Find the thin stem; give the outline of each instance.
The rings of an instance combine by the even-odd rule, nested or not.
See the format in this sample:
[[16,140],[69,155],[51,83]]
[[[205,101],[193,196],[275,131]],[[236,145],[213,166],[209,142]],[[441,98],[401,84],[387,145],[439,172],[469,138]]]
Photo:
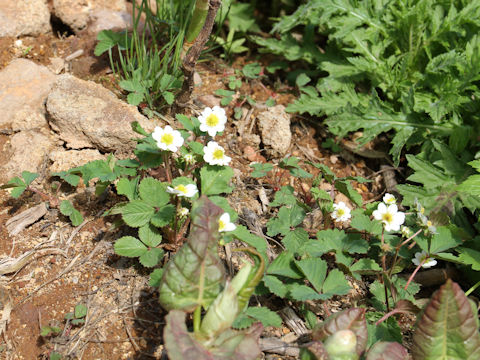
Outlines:
[[[384,228],[382,228],[381,241],[382,259],[382,264],[383,274],[385,275],[387,274],[386,263],[386,254],[384,244],[385,244],[384,233],[385,232]],[[390,309],[388,297],[388,292],[387,285],[385,281],[385,279],[383,279],[384,285],[385,299],[386,303],[387,311],[390,311]]]
[[423,265],[424,264],[426,259],[425,259],[420,262],[420,263],[416,268],[408,280],[406,286],[405,284],[404,290],[407,290],[408,287],[411,281],[412,281],[416,274]]
[[177,230],[178,224],[179,210],[180,204],[181,202],[180,197],[177,196],[176,199],[175,215],[174,222],[174,240],[176,244],[177,242],[177,238],[178,228]]
[[170,184],[172,181],[172,175],[170,167],[169,158],[168,153],[164,152],[163,156],[164,158],[164,164],[166,172],[167,180]]
[[193,324],[194,332],[197,333],[200,331],[201,319],[201,307],[202,306],[198,305],[194,312],[193,319]]
[[390,268],[388,276],[391,277],[394,268],[396,264],[396,262],[398,258],[399,251],[402,246],[406,244],[415,237],[423,230],[421,229],[414,234],[410,237],[404,241],[399,245],[396,248],[396,250],[393,262],[391,268]]
[[476,288],[480,286],[480,281],[478,282],[468,290],[465,294],[467,297],[474,291],[475,291]]

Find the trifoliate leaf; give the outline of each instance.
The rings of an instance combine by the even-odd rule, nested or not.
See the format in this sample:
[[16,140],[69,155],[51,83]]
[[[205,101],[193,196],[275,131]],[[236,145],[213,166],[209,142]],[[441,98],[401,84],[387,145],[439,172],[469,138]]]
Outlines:
[[250,177],[258,178],[266,176],[269,171],[273,170],[273,165],[268,163],[256,163],[250,165],[254,170],[250,175],[252,176]]
[[284,235],[288,233],[292,227],[299,225],[304,219],[306,215],[305,210],[301,207],[297,205],[289,206],[285,206],[280,209],[276,218],[269,220],[267,224],[267,234],[270,236],[274,236],[278,234]]
[[74,208],[71,202],[67,200],[63,200],[60,204],[60,212],[64,215],[69,217],[71,221],[73,226],[79,226],[83,221],[83,217],[81,214],[78,210]]
[[261,321],[264,327],[270,326],[279,327],[282,325],[282,320],[280,316],[271,310],[265,307],[249,307],[245,310],[245,314],[259,321]]
[[87,315],[88,309],[86,305],[84,304],[79,304],[75,306],[74,311],[74,317],[78,319],[85,317]]
[[289,186],[283,186],[280,190],[275,193],[275,195],[274,199],[270,204],[271,207],[275,207],[283,205],[295,205],[297,202],[297,198],[294,194],[294,190],[293,187]]
[[166,191],[167,185],[162,183],[154,178],[148,177],[143,179],[140,183],[139,188],[139,193],[142,200],[146,203],[154,207],[161,207],[169,202],[170,196]]
[[163,227],[169,224],[173,219],[175,215],[175,206],[171,204],[167,204],[169,205],[164,206],[154,213],[150,220],[153,225],[157,227]]

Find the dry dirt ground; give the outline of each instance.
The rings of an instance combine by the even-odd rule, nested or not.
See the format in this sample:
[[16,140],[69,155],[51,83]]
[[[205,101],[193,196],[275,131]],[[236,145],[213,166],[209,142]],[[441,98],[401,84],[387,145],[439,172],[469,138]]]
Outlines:
[[[11,199],[6,191],[0,191],[0,256],[17,258],[34,249],[33,254],[19,271],[1,276],[0,301],[3,311],[0,327],[8,321],[5,332],[0,340],[0,359],[48,359],[52,351],[60,352],[66,358],[91,360],[96,359],[159,359],[164,356],[162,334],[165,313],[158,304],[156,290],[148,286],[148,273],[138,263],[114,254],[113,244],[123,230],[112,230],[112,219],[100,215],[114,203],[115,198],[98,199],[85,188],[79,188],[74,200],[87,220],[76,229],[54,209],[50,209],[45,217],[14,237],[8,235],[5,224],[8,219],[26,209],[41,203],[41,197],[33,194],[25,194],[17,200]],[[255,225],[261,228],[272,215],[269,210],[262,209],[261,192],[271,199],[275,190],[285,184],[293,185],[300,196],[306,197],[311,183],[298,181],[287,175],[275,174],[260,180],[250,178],[251,161],[279,161],[268,157],[263,149],[251,141],[251,136],[258,133],[254,114],[246,109],[244,118],[238,121],[229,121],[229,126],[220,140],[234,160],[236,191],[228,198],[238,211],[241,223],[248,214],[255,213]],[[13,38],[0,39],[0,70],[14,58],[24,57],[46,66],[52,56],[62,57],[84,48],[85,55],[71,61],[71,73],[83,79],[94,80],[121,95],[109,70],[107,58],[95,58],[92,54],[95,38],[65,34],[57,35],[51,34],[33,38],[29,37],[21,39],[29,51],[20,51],[15,47]],[[309,118],[293,117],[292,122],[292,144],[288,153],[301,159],[324,163],[340,176],[356,175],[368,177],[374,182],[355,186],[366,202],[381,198],[384,187],[381,175],[370,169],[379,166],[375,161],[364,159],[345,149],[336,154],[320,147],[325,135],[322,128]],[[225,88],[226,76],[252,59],[240,58],[230,66],[219,60],[209,59],[198,68],[203,84],[195,89],[195,98],[213,94],[216,89]],[[244,84],[240,91],[261,102],[275,93],[277,103],[285,104],[292,99],[292,89],[275,79],[263,79]],[[333,310],[351,306],[365,294],[364,284],[358,283],[349,296],[332,300],[327,306]],[[83,326],[73,326],[64,320],[65,314],[72,312],[76,304],[86,304],[89,310]],[[263,336],[286,340],[298,337],[291,325],[279,329],[267,328]],[[41,326],[59,326],[62,330],[58,336],[40,337]],[[272,309],[280,311],[288,305],[273,299],[264,299]],[[264,354],[266,359],[289,358],[285,355]],[[314,233],[320,219],[312,219],[310,226]],[[0,134],[0,149],[7,140],[7,134]],[[323,315],[324,307],[313,307],[319,316]],[[304,167],[315,175],[317,170],[309,165]],[[0,153],[0,164],[5,163],[4,154]],[[227,110],[232,119],[232,107]],[[61,189],[73,193],[74,189]],[[274,250],[277,245],[270,243]],[[43,186],[49,188],[46,181]]]

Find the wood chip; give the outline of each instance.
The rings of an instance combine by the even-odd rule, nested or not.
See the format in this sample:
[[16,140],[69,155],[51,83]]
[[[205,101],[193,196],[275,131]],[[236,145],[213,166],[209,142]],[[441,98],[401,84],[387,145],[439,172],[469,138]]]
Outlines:
[[43,217],[47,212],[46,203],[42,203],[38,205],[28,209],[13,217],[6,222],[6,227],[9,234],[11,236],[17,235],[19,233],[28,226],[34,223]]

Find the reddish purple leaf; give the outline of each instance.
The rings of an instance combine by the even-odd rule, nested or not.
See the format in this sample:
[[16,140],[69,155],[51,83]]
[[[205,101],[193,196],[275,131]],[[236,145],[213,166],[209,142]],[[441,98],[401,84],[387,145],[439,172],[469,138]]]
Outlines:
[[360,355],[365,351],[367,344],[368,337],[367,326],[365,318],[365,309],[361,308],[351,308],[334,314],[329,317],[323,322],[317,325],[312,332],[312,336],[313,340],[324,341],[330,336],[336,332],[342,330],[350,330],[354,332],[357,338],[356,354]]
[[407,349],[400,344],[396,342],[376,342],[370,349],[367,354],[366,360],[406,360],[410,359]]
[[185,323],[186,313],[178,310],[172,310],[166,317],[167,324],[164,330],[164,340],[168,355],[170,360],[187,360],[191,359],[198,360],[255,360],[261,353],[258,343],[258,340],[263,330],[261,323],[256,323],[246,331],[241,331],[227,330],[220,334],[214,342],[206,347],[201,340],[195,338],[193,333],[188,332]]
[[474,360],[480,359],[480,336],[475,318],[478,314],[473,314],[471,306],[467,298],[464,293],[458,285],[450,280],[446,280],[448,281],[434,293],[431,299],[425,308],[421,319],[419,322],[413,338],[412,355],[414,360],[439,359],[451,359]]

